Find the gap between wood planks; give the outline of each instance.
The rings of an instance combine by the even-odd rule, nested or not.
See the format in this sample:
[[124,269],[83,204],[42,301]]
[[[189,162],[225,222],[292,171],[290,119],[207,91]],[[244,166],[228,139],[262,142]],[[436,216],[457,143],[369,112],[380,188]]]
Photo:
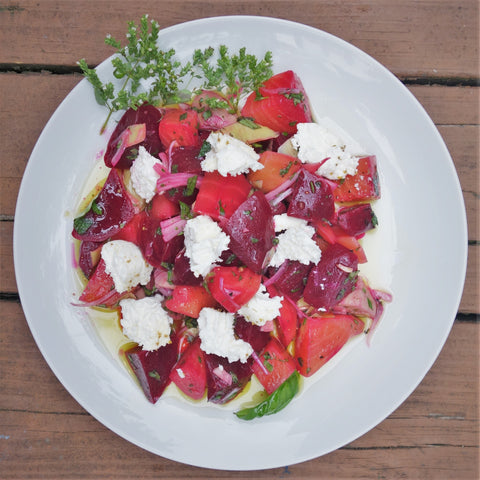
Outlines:
[[[71,74],[82,73],[81,68],[77,66],[46,64],[34,64],[0,63],[0,73],[16,73],[20,74],[25,73],[48,73],[58,75],[67,75]],[[480,78],[455,76],[453,77],[426,76],[411,76],[398,74],[397,77],[406,85],[429,85],[452,86],[480,86]],[[89,68],[95,68],[97,65],[89,65]]]

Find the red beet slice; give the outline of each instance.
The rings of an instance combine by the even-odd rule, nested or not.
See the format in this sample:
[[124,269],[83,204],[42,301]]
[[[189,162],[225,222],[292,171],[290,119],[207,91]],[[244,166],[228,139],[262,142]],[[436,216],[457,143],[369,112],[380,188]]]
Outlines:
[[198,157],[200,151],[200,147],[192,146],[182,146],[176,148],[172,150],[171,157],[171,169],[172,173],[191,173],[202,174],[203,172],[200,163],[201,161]]
[[89,279],[93,273],[100,257],[100,251],[102,244],[101,242],[85,241],[81,243],[79,253],[79,265],[86,278]]
[[138,379],[147,399],[154,404],[162,394],[170,382],[169,376],[171,371],[177,360],[177,343],[174,335],[172,335],[172,342],[154,351],[146,351],[138,346],[125,351],[125,356],[134,373]]
[[[238,361],[230,363],[226,358],[212,354],[206,354],[205,358],[207,370],[207,393],[208,401],[218,404],[224,404],[234,399],[244,388],[250,379],[252,373],[250,360],[244,363]],[[219,366],[223,367],[224,371],[231,376],[231,384],[228,383],[214,372]]]
[[87,241],[102,242],[119,232],[126,223],[133,218],[135,212],[134,207],[126,191],[117,169],[112,169],[109,174],[103,187],[99,194],[93,202],[89,210],[82,217],[77,217],[74,221],[74,228],[72,232],[72,236],[80,240]]
[[330,184],[318,176],[303,169],[296,180],[287,213],[288,215],[314,222],[325,220],[332,221],[335,211],[334,199]]
[[190,262],[189,258],[185,254],[185,249],[181,249],[177,254],[174,260],[173,272],[173,276],[172,280],[173,284],[178,285],[188,285],[192,286],[199,285],[203,282],[203,277],[196,277],[193,273],[190,268]]
[[121,169],[129,169],[137,156],[139,147],[142,146],[152,155],[156,157],[163,149],[158,133],[158,127],[161,117],[160,111],[156,107],[146,104],[139,107],[135,110],[131,108],[127,110],[118,123],[109,140],[104,157],[105,164],[109,167],[112,167],[112,160],[118,150],[119,142],[121,142],[121,135],[128,126],[138,124],[146,123],[146,137],[144,141],[131,147],[127,147],[115,167]]
[[251,323],[247,321],[242,317],[240,316],[236,318],[234,331],[237,337],[241,339],[250,344],[255,352],[258,353],[264,348],[269,341],[271,337],[269,332],[265,332],[261,331],[260,327]]
[[161,220],[152,216],[146,215],[139,231],[139,246],[144,257],[150,265],[158,268],[162,267],[162,263],[173,263],[176,256],[183,247],[183,235],[177,235],[167,242],[165,242],[162,235],[160,226]]
[[272,211],[270,205],[262,192],[257,191],[239,206],[229,219],[225,227],[225,231],[229,235],[231,239],[229,247],[236,256],[249,268],[256,273],[261,273],[263,269],[267,254],[273,248],[273,241],[275,234]]
[[302,297],[306,282],[313,265],[313,262],[306,265],[296,261],[286,260],[287,263],[282,265],[278,271],[275,279],[274,284],[282,295],[287,295],[291,300],[297,301]]
[[376,227],[378,223],[377,219],[373,210],[369,203],[368,203],[341,208],[337,213],[337,224],[349,235],[354,236],[358,236]]
[[356,255],[345,247],[339,244],[334,244],[329,246],[322,252],[322,256],[318,264],[312,268],[307,281],[304,292],[304,300],[308,303],[316,308],[322,308],[329,310],[343,299],[347,295],[352,291],[356,283],[358,272],[358,259]]

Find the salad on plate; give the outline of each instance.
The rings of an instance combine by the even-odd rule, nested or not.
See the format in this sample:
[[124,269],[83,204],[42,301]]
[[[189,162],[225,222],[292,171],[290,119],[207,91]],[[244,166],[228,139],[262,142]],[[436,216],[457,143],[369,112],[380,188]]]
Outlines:
[[222,405],[244,396],[244,405],[234,413],[245,421],[280,411],[296,396],[304,379],[310,379],[354,337],[365,334],[368,342],[391,296],[372,287],[360,268],[368,259],[361,240],[366,235],[374,235],[378,222],[373,208],[381,195],[376,157],[344,137],[341,131],[315,118],[300,77],[291,69],[274,74],[270,52],[259,60],[244,49],[232,55],[225,46],[194,51],[190,62],[178,63],[173,50],[163,51],[158,44],[158,24],[143,16],[139,27],[130,22],[125,48],[109,36],[105,41],[118,50],[112,62],[117,83],[103,83],[84,60],[79,63],[98,100],[110,110],[101,133],[107,131],[112,112],[123,112],[106,142],[100,178],[84,193],[71,231],[76,246],[75,267],[82,285],[77,304],[94,312],[112,312],[114,326],[124,341],[118,353],[152,404],[173,387],[191,401]]

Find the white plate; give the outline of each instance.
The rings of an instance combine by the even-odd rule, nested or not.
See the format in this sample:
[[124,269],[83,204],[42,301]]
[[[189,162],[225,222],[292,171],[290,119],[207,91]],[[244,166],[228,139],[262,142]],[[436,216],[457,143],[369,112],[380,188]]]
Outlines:
[[[388,308],[369,348],[363,340],[352,345],[320,378],[281,413],[249,422],[238,420],[231,412],[212,407],[198,408],[170,398],[151,405],[118,362],[106,350],[83,311],[70,305],[75,287],[71,263],[71,231],[74,205],[95,160],[95,155],[105,147],[106,138],[97,135],[107,111],[96,104],[91,87],[84,79],[66,98],[44,128],[28,163],[18,197],[14,234],[14,256],[18,287],[24,312],[36,342],[54,373],[75,399],[100,422],[129,441],[159,455],[187,464],[219,469],[248,470],[278,467],[304,461],[328,453],[350,442],[380,423],[408,397],[430,368],[446,340],[459,305],[466,270],[467,242],[465,211],[457,174],[443,141],[428,115],[404,86],[380,64],[350,44],[317,29],[282,20],[257,17],[224,17],[199,20],[167,28],[159,35],[163,46],[174,46],[180,59],[191,55],[194,48],[226,44],[234,51],[243,46],[258,56],[271,49],[276,72],[292,68],[301,77],[317,114],[334,120],[371,153],[377,154],[384,198],[375,205],[381,226],[366,246],[371,265],[369,272],[375,287],[384,287],[394,294],[394,302]],[[99,66],[100,75],[110,75],[109,60]]]

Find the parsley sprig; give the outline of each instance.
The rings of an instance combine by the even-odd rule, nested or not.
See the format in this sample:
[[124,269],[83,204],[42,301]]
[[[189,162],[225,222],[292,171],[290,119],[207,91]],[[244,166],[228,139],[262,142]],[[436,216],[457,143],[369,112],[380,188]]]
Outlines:
[[[149,20],[147,15],[143,15],[138,26],[133,22],[129,22],[126,37],[127,41],[125,46],[108,34],[104,42],[116,50],[112,63],[114,77],[122,81],[119,85],[112,82],[102,82],[95,69],[89,67],[85,59],[81,59],[78,63],[84,75],[93,87],[97,102],[107,107],[108,115],[100,132],[104,131],[112,114],[117,111],[137,107],[144,103],[159,105],[189,101],[193,95],[202,89],[218,91],[225,100],[214,98],[206,100],[210,108],[225,108],[237,113],[242,95],[258,90],[262,83],[272,75],[272,53],[267,51],[263,59],[258,60],[256,56],[247,53],[244,47],[236,54],[230,54],[225,44],[220,46],[216,55],[215,49],[211,47],[195,50],[190,61],[183,64],[175,58],[176,51],[172,48],[165,50],[160,47],[158,39],[160,30],[159,24],[154,20]],[[185,87],[192,83],[197,83],[190,90]]]
[[237,54],[230,54],[227,46],[221,45],[218,50],[218,57],[214,60],[215,50],[211,47],[204,50],[196,49],[193,55],[192,65],[194,72],[199,71],[199,77],[204,79],[202,88],[209,90],[218,90],[223,92],[231,107],[233,112],[238,111],[239,102],[243,93],[248,93],[258,90],[262,83],[272,76],[272,54],[268,50],[263,59],[258,60],[256,56],[247,53],[245,47],[241,48]]

